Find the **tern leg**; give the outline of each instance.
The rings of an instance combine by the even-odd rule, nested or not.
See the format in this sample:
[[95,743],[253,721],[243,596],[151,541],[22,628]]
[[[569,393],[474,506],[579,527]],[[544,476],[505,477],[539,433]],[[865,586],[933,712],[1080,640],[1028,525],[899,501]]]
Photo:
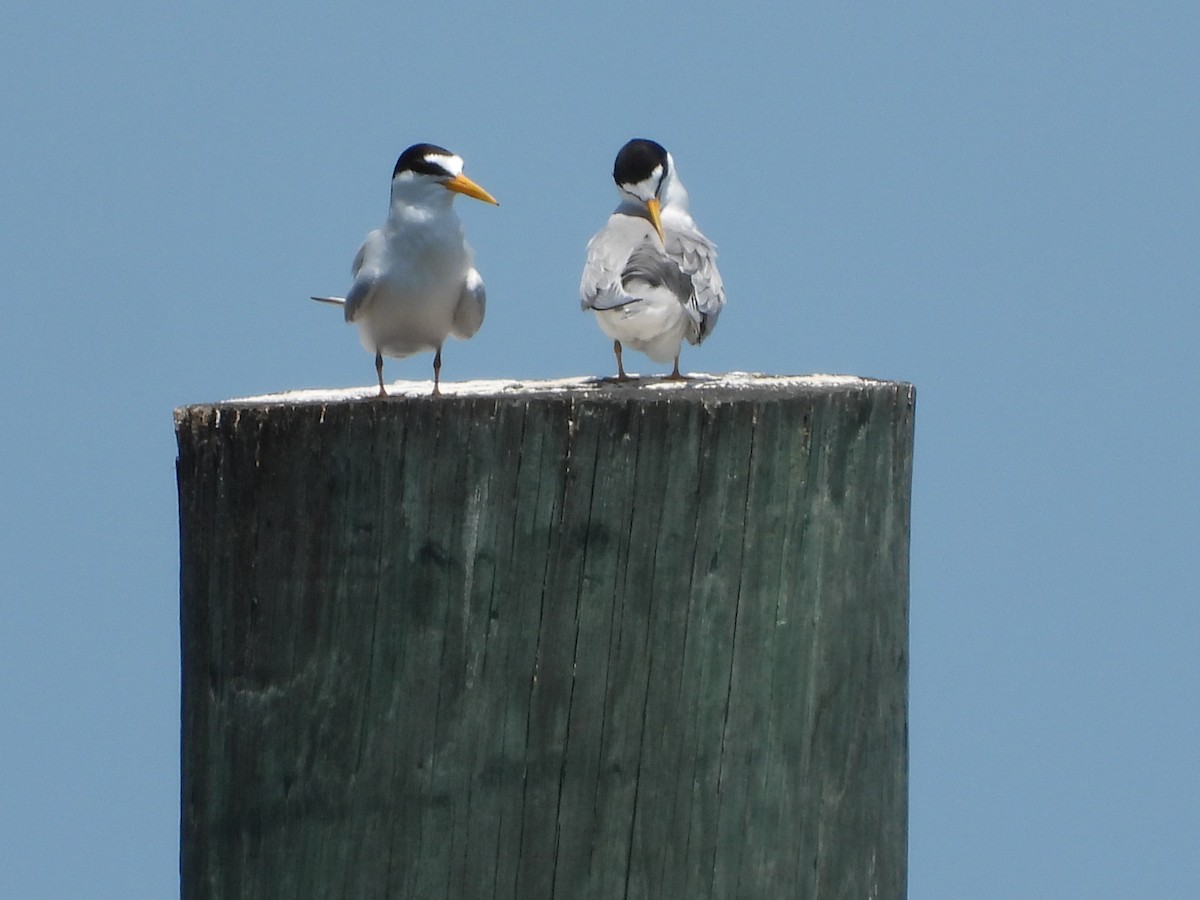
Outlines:
[[379,387],[379,396],[383,398],[387,396],[383,380],[383,359],[381,353],[377,350],[375,357],[375,366]]
[[435,355],[433,363],[434,375],[434,382],[433,395],[436,396],[440,395],[440,372],[442,364],[441,355],[441,348],[439,347]]
[[622,382],[630,379],[625,372],[623,368],[622,353],[622,347],[619,340],[614,340],[614,351],[618,367],[617,381]]
[[678,381],[683,381],[688,380],[680,373],[679,366],[679,354],[676,354],[674,361],[674,365],[672,373],[666,377],[667,380]]

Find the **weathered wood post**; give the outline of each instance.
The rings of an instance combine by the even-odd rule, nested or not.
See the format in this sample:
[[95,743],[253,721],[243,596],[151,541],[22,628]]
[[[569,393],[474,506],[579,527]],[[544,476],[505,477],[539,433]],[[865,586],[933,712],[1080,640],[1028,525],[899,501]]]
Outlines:
[[909,385],[852,379],[727,377],[684,385],[609,386],[600,384],[446,385],[449,397],[406,396],[383,401],[293,396],[187,407],[176,412],[182,555],[183,771],[181,872],[184,898],[663,898],[898,898],[906,895],[908,538],[914,392]]

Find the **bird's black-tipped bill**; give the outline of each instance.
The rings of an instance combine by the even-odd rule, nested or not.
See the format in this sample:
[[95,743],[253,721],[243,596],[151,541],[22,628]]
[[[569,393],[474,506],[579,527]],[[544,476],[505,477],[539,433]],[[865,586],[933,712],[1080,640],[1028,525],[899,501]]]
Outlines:
[[450,180],[443,182],[443,186],[449,190],[495,205],[499,205],[497,200],[484,189],[463,174],[459,174]]

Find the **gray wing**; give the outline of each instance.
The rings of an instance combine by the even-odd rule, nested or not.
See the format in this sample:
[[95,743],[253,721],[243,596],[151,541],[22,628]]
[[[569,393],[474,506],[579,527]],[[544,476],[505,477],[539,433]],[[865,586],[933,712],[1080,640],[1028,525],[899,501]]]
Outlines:
[[471,338],[478,330],[483,322],[486,308],[486,292],[483,281],[477,270],[471,267],[467,272],[452,323],[452,334],[461,339]]
[[702,342],[712,331],[725,302],[725,295],[722,278],[717,268],[715,245],[693,226],[672,229],[667,235],[666,250],[671,259],[678,265],[680,272],[691,281],[691,293],[686,303],[698,327],[695,335],[689,335],[689,342],[697,344]]
[[359,276],[354,282],[345,299],[344,312],[345,321],[352,322],[358,314],[370,301],[378,286],[378,279],[370,276],[366,277]]
[[345,299],[345,320],[350,323],[372,298],[379,284],[379,267],[377,263],[387,246],[381,231],[375,230],[369,233],[355,256],[351,273],[354,281]]
[[639,288],[665,288],[677,297],[682,304],[687,305],[694,291],[692,279],[681,267],[676,260],[667,255],[656,237],[647,237],[632,250],[621,274],[621,283],[627,292],[637,293]]
[[580,300],[582,309],[600,310],[617,308],[637,300],[625,292],[623,284],[623,273],[633,251],[647,236],[654,233],[647,222],[639,218],[618,214],[612,216],[606,226],[593,237],[588,245],[588,253],[580,284]]

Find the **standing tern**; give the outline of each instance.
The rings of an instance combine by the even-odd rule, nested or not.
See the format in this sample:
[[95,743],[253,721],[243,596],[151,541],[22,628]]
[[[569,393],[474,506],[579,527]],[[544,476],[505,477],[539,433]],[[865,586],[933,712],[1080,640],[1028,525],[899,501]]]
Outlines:
[[462,226],[451,205],[457,193],[499,205],[489,193],[463,174],[463,160],[449,150],[423,142],[406,149],[399,157],[392,175],[390,208],[384,225],[368,234],[352,265],[353,283],[345,298],[316,296],[311,299],[344,306],[345,321],[357,324],[364,349],[374,354],[380,397],[387,397],[383,381],[383,355],[400,358],[424,351],[434,351],[434,395],[440,394],[441,349],[448,334],[464,340],[475,335],[484,318],[486,297],[483,281],[473,263],[473,253],[465,241]]
[[712,332],[725,301],[723,282],[716,266],[716,247],[698,229],[688,211],[688,195],[678,176],[672,156],[658,142],[635,138],[624,145],[616,156],[613,175],[621,201],[603,229],[591,239],[580,286],[581,308],[594,312],[601,330],[613,340],[620,382],[628,379],[622,364],[622,344],[642,352],[657,362],[675,361],[670,380],[681,380],[679,357],[682,340],[698,345]]

